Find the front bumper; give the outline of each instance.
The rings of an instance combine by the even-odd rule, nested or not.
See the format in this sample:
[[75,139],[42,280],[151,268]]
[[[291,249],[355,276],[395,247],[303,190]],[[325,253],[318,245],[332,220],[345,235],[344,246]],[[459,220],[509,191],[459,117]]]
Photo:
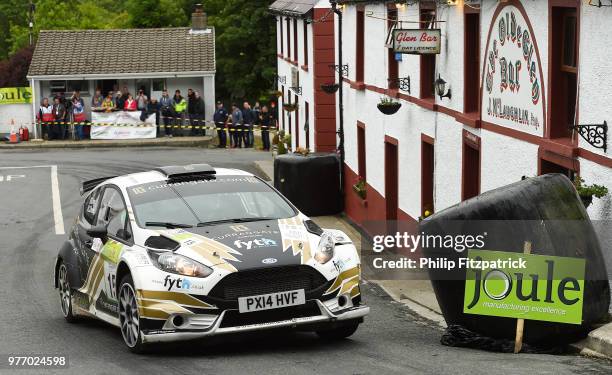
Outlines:
[[324,304],[318,300],[315,300],[322,314],[311,316],[294,318],[280,321],[229,327],[221,327],[225,315],[227,311],[223,311],[215,320],[213,324],[208,328],[204,330],[192,331],[194,330],[186,331],[177,330],[169,331],[162,330],[154,332],[141,333],[143,343],[164,342],[195,339],[216,335],[280,328],[297,328],[301,326],[314,325],[321,323],[338,322],[359,319],[369,314],[370,308],[367,306],[355,306],[337,312],[333,312]]

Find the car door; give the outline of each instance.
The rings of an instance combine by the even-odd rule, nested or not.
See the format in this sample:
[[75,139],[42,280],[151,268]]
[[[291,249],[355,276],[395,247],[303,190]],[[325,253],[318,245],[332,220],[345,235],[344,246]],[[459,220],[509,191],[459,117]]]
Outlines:
[[91,228],[95,225],[101,194],[104,188],[102,187],[92,191],[86,199],[83,205],[77,221],[75,237],[76,250],[78,254],[78,263],[81,285],[85,283],[91,266],[97,252],[92,249],[94,239],[87,234],[87,230]]
[[117,267],[122,251],[133,245],[132,232],[126,205],[121,192],[116,186],[108,186],[104,191],[98,212],[96,222],[96,226],[105,226],[107,229],[107,237],[101,246],[92,247],[99,252],[100,259],[104,271],[99,280],[90,290],[91,297],[95,302],[96,312],[102,312],[115,316],[118,312],[116,289],[117,284],[116,275]]

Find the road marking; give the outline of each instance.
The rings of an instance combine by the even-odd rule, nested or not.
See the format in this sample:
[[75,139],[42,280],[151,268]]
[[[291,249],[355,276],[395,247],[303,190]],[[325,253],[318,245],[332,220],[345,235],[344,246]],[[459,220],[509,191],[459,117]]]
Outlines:
[[[13,180],[17,178],[24,178],[27,176],[23,175],[6,175],[6,181],[6,182],[10,182]],[[5,177],[4,175],[0,175],[0,182],[1,182],[5,181]]]
[[61,235],[65,234],[64,227],[60,196],[59,188],[59,184],[57,170],[57,165],[53,165],[51,168],[51,175],[52,195],[53,207],[55,226],[55,231],[57,235]]
[[51,175],[52,197],[53,212],[55,225],[55,233],[58,235],[65,235],[63,216],[60,197],[59,184],[57,170],[57,165],[38,165],[36,166],[29,166],[7,167],[0,167],[0,169],[16,169],[39,168],[51,168]]

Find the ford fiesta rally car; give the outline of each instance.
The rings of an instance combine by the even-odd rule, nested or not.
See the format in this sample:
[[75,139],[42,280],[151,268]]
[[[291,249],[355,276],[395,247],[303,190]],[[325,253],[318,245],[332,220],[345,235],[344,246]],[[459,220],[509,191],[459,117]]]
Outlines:
[[204,164],[158,168],[152,171],[84,182],[81,194],[88,194],[67,240],[60,249],[55,265],[54,283],[59,292],[62,312],[67,322],[74,322],[81,315],[94,316],[119,327],[126,345],[133,351],[142,351],[147,343],[196,338],[217,334],[285,327],[314,331],[325,338],[342,338],[352,335],[370,308],[361,304],[360,285],[360,261],[354,245],[344,233],[336,230],[323,230],[299,211],[279,193],[259,178],[243,171],[228,169],[214,169]]

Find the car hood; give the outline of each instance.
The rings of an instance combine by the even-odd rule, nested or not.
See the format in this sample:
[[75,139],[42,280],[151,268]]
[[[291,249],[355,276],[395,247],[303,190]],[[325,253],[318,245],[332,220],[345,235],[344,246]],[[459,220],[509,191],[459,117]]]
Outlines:
[[205,263],[233,272],[251,269],[289,265],[297,265],[307,263],[314,254],[314,249],[309,240],[310,235],[299,216],[293,218],[242,223],[226,223],[194,228],[163,230],[157,232],[178,242],[182,245],[176,252],[194,259],[205,260]]

